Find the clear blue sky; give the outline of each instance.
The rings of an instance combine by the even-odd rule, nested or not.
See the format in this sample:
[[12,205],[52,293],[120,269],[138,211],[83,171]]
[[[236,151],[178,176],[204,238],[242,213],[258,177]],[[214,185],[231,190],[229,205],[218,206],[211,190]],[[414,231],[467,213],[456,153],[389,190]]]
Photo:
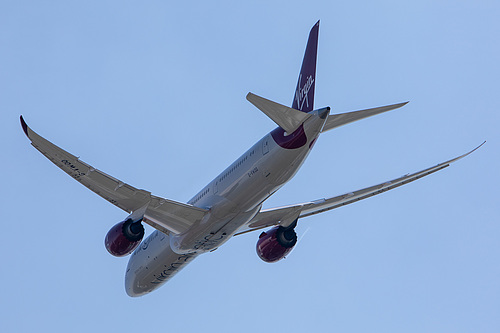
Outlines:
[[[500,2],[492,1],[222,1],[215,3],[204,1],[6,1],[0,1],[0,113],[2,209],[0,332],[138,332],[235,332],[500,332],[500,304],[499,95]],[[328,132],[320,140],[297,176],[266,203],[266,207],[302,202],[352,191],[431,166],[463,153],[488,140],[483,148],[444,171],[382,195],[299,222],[300,243],[288,258],[276,264],[262,263],[254,252],[258,233],[236,237],[215,252],[200,257],[161,289],[145,297],[133,300],[124,293],[123,279],[127,260],[110,257],[102,244],[107,230],[127,215],[65,175],[30,145],[19,124],[20,113],[34,130],[98,168],[137,187],[174,200],[185,201],[276,125],[244,99],[248,91],[290,105],[309,29],[321,18],[316,88],[316,107],[331,106],[336,113],[411,100],[404,108]]]

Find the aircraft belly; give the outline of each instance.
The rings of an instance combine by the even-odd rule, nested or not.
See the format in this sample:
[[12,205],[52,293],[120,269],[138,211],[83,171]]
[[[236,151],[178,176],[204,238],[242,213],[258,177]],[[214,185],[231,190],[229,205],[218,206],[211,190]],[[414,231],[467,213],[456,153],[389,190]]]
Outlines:
[[311,150],[306,147],[294,150],[283,149],[275,143],[272,147],[273,156],[264,162],[264,166],[266,170],[266,181],[273,185],[273,193],[291,179],[302,165]]
[[222,245],[228,240],[244,225],[249,222],[261,209],[260,205],[251,210],[244,212],[233,213],[229,214],[223,219],[213,216],[203,223],[190,230],[184,234],[172,236],[170,241],[171,247],[176,253],[182,254],[195,252],[202,253],[212,251]]
[[147,238],[133,254],[129,261],[125,278],[125,283],[126,291],[129,296],[135,297],[144,295],[156,289],[165,283],[196,257],[197,253],[176,254],[170,247],[170,237],[162,232],[155,231]]
[[292,178],[298,170],[309,153],[309,149],[303,148],[292,150],[283,149],[273,142],[268,143],[269,153],[264,156],[258,163],[252,166],[250,171],[229,186],[230,190],[223,193],[226,200],[230,202],[239,211],[247,211],[259,206],[272,194]]
[[266,174],[262,173],[260,177],[243,176],[232,184],[232,190],[224,193],[223,201],[211,208],[212,219],[206,222],[205,227],[197,232],[191,229],[187,235],[175,239],[172,247],[176,252],[183,253],[198,251],[205,252],[213,250],[224,243],[259,212],[263,202],[286,183],[298,170],[309,153],[309,149],[287,150],[277,147],[270,146],[270,151],[274,151],[275,155],[271,158],[262,160],[258,167],[266,170]]
[[287,182],[298,170],[309,153],[307,146],[297,149],[284,149],[271,140],[268,145],[269,151],[259,162],[252,166],[251,171],[242,175],[220,191],[219,195],[211,198],[216,201],[206,218],[183,234],[169,236],[161,232],[156,231],[148,237],[134,253],[129,262],[126,275],[126,291],[131,296],[139,296],[151,292],[166,282],[197,256],[202,253],[214,250],[230,238],[259,212],[262,204],[267,198]]

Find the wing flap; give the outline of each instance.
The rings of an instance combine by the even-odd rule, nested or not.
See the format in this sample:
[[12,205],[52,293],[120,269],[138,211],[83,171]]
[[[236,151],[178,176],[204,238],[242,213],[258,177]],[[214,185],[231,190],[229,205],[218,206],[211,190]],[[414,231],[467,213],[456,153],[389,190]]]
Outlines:
[[62,170],[95,193],[126,212],[130,213],[147,205],[144,220],[153,227],[165,233],[182,233],[195,223],[199,222],[206,214],[207,210],[152,195],[147,191],[138,189],[107,174],[82,161],[77,157],[46,140],[28,127],[21,116],[21,123],[24,131],[34,147]]

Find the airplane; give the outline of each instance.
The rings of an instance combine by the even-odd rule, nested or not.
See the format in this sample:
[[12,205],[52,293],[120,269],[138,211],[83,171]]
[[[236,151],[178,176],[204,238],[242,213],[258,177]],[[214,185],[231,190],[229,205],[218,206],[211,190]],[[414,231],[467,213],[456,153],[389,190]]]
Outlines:
[[[247,100],[273,120],[278,126],[256,143],[186,203],[182,203],[157,196],[145,190],[136,188],[97,169],[48,141],[33,131],[20,115],[22,128],[34,147],[65,172],[92,191],[129,214],[124,220],[111,228],[105,238],[105,246],[110,254],[119,257],[131,254],[125,274],[125,287],[127,295],[134,297],[145,295],[161,287],[184,267],[201,254],[214,251],[233,236],[267,228],[271,228],[261,233],[256,246],[257,255],[264,261],[270,263],[276,262],[287,256],[297,243],[296,227],[298,220],[356,202],[393,189],[439,171],[476,150],[484,144],[465,154],[421,171],[413,173],[379,184],[337,196],[269,209],[262,209],[263,203],[295,175],[311,151],[320,134],[350,123],[405,106],[408,102],[338,114],[330,114],[330,107],[314,109],[314,98],[319,20],[310,31],[291,108],[251,93],[246,96]],[[156,229],[144,240],[144,227],[143,222]]]

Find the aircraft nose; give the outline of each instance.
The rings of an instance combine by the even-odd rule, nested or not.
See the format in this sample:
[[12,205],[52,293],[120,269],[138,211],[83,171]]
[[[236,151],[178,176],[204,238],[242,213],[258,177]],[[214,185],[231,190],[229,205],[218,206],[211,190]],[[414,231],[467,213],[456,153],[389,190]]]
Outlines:
[[133,297],[137,297],[142,296],[146,294],[151,291],[150,289],[146,288],[140,284],[138,279],[136,275],[134,274],[126,274],[125,281],[125,289],[128,296]]
[[129,261],[125,275],[125,290],[128,296],[133,297],[138,297],[148,293],[152,290],[144,283],[142,274],[140,272],[140,267],[138,267],[138,262],[136,256],[132,256]]
[[132,297],[136,297],[138,296],[134,287],[135,285],[135,278],[132,273],[131,275],[129,271],[128,270],[125,276],[125,289],[128,296]]

